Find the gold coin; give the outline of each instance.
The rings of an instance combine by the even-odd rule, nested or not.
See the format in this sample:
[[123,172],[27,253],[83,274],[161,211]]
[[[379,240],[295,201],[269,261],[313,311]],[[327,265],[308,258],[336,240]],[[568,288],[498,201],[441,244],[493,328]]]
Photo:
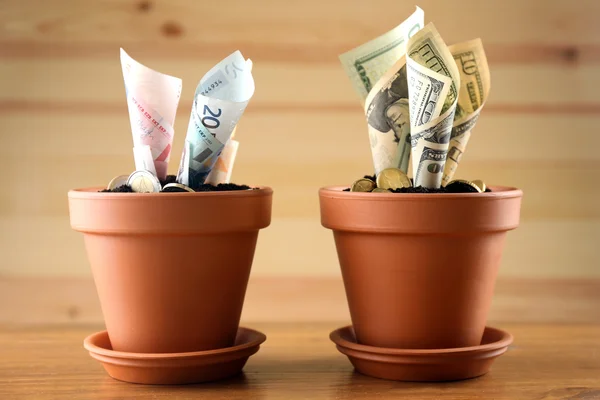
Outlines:
[[352,184],[351,191],[354,192],[370,192],[377,187],[376,186],[375,184],[372,180],[363,178],[356,181]]
[[182,191],[189,192],[195,192],[194,190],[187,186],[179,183],[170,183],[166,185],[165,185],[162,190],[164,192],[184,192]]
[[134,192],[141,193],[151,193],[160,192],[161,186],[159,180],[151,172],[144,170],[137,170],[132,173],[127,180],[127,184],[131,187]]
[[481,191],[481,192],[485,192],[487,188],[486,184],[481,180],[477,179],[478,180],[473,180],[472,183],[479,187]]
[[371,192],[376,193],[391,193],[390,190],[382,188],[376,188]]
[[454,180],[448,183],[446,186],[447,187],[455,183],[467,185],[473,188],[479,193],[483,192],[482,191],[481,188],[472,182],[470,181],[458,179],[456,180]]
[[112,190],[116,188],[121,186],[126,185],[129,177],[128,175],[121,175],[114,177],[109,183],[106,189]]
[[411,181],[403,171],[397,168],[387,168],[380,172],[377,176],[377,187],[387,189],[392,189],[405,188],[412,187]]

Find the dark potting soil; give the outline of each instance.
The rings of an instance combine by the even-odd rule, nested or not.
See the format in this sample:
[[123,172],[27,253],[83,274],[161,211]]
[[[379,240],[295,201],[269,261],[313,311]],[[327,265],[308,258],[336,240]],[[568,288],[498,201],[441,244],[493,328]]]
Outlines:
[[[436,189],[419,186],[415,187],[394,189],[390,189],[390,192],[395,193],[424,193],[428,194],[439,193],[475,193],[478,191],[469,185],[461,182],[455,182],[444,187],[441,187]],[[375,181],[375,176],[365,175],[364,178],[369,179]],[[350,187],[342,190],[346,192],[351,191]],[[485,192],[491,192],[491,190],[487,187]],[[414,182],[412,178],[411,177],[411,182]]]
[[251,188],[246,185],[241,185],[230,183],[221,183],[216,186],[209,184],[201,184],[200,186],[192,188],[197,192],[218,191],[228,191],[243,190],[247,190]]
[[112,189],[104,189],[98,192],[107,192],[120,193],[124,193],[133,192],[132,188],[130,186],[126,185],[121,185],[123,186],[120,186],[111,190]]
[[176,176],[174,175],[167,175],[165,179],[164,180],[160,180],[161,186],[163,187],[168,184],[173,183],[177,183]]
[[[191,188],[198,192],[223,191],[245,190],[252,189],[247,185],[241,185],[230,183],[224,184],[222,183],[217,185],[206,184],[202,184],[196,187]],[[99,192],[125,193],[129,192],[133,192],[132,188],[126,184],[111,190],[109,189],[104,189]],[[165,187],[164,186],[170,183],[176,183],[176,175],[168,175],[164,180],[160,180],[161,186]],[[175,188],[169,188],[165,191],[160,190],[165,193],[172,192],[184,192],[186,191],[181,189]]]
[[364,179],[368,179],[374,182],[376,182],[376,174],[372,174],[374,175],[366,175],[365,174]]

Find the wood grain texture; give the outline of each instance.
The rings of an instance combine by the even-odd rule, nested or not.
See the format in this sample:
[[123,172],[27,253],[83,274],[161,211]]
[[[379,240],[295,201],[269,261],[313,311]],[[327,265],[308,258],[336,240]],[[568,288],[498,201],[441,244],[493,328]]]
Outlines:
[[266,333],[268,338],[257,354],[251,357],[242,375],[222,382],[183,386],[149,386],[128,384],[111,379],[82,347],[82,338],[102,327],[92,326],[75,328],[15,329],[0,329],[0,346],[3,350],[3,361],[0,365],[0,398],[8,400],[19,399],[148,399],[186,399],[190,398],[219,399],[394,399],[402,398],[467,400],[472,399],[500,400],[521,399],[555,400],[562,399],[593,400],[600,398],[600,325],[557,325],[503,324],[499,326],[515,335],[515,341],[506,354],[497,359],[490,373],[482,377],[466,381],[443,383],[403,383],[370,378],[356,373],[346,358],[338,353],[327,334],[341,324],[334,322],[304,324],[266,323],[251,326]]
[[[577,323],[600,324],[600,279],[565,279],[559,280],[512,278],[501,278],[497,283],[489,318],[491,324],[518,323]],[[68,326],[91,324],[102,324],[103,320],[93,281],[89,278],[0,278],[0,304],[7,306],[0,308],[0,326],[42,326],[46,324],[58,324]],[[279,322],[350,321],[349,313],[341,277],[334,278],[262,277],[253,276],[250,280],[241,320],[245,323],[268,322]]]
[[[272,186],[275,191],[272,226],[261,234],[253,271],[258,276],[339,276],[332,235],[319,225],[317,189],[323,185],[348,184],[373,169],[364,118],[359,102],[336,56],[390,29],[414,10],[414,4],[388,0],[361,2],[324,1],[230,0],[210,3],[179,0],[101,0],[87,3],[75,0],[3,0],[0,9],[0,163],[2,170],[20,177],[0,189],[0,274],[22,276],[90,276],[80,235],[69,229],[66,191],[72,188],[106,184],[114,176],[133,170],[132,145],[118,54],[120,46],[149,67],[184,78],[184,88],[178,113],[170,172],[176,171],[185,135],[193,92],[200,77],[221,58],[238,48],[253,60],[257,91],[239,125],[238,135],[241,145],[232,179],[237,182]],[[458,177],[523,188],[522,227],[510,234],[500,274],[504,276],[554,277],[599,277],[600,189],[595,183],[600,173],[600,135],[596,134],[600,119],[600,75],[600,2],[583,0],[573,4],[559,0],[499,1],[460,0],[455,2],[419,1],[428,22],[433,20],[448,44],[481,36],[491,64],[492,91],[458,171]]]

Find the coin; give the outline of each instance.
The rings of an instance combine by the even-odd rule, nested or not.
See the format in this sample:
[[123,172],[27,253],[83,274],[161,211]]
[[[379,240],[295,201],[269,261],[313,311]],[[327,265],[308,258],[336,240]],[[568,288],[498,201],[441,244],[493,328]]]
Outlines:
[[397,168],[387,168],[380,172],[377,176],[376,183],[377,181],[377,187],[387,189],[392,189],[405,188],[412,187],[411,181],[403,171]]
[[351,191],[354,192],[370,192],[377,187],[376,186],[375,184],[372,180],[363,178],[356,181],[352,184]]
[[390,190],[382,188],[376,188],[371,192],[376,193],[391,193]]
[[161,188],[161,185],[158,179],[151,172],[144,170],[137,170],[132,173],[128,178],[127,183],[131,187],[134,192],[143,193],[147,193],[160,192]]
[[195,192],[194,190],[187,186],[179,183],[170,183],[166,185],[165,185],[162,190],[164,192]]
[[114,177],[109,183],[106,189],[113,190],[122,186],[127,185],[127,181],[129,177],[128,175],[121,175]]
[[477,179],[478,180],[473,180],[472,183],[479,187],[481,191],[481,192],[485,192],[487,188],[486,184],[481,180]]
[[480,188],[472,182],[464,180],[453,180],[446,185],[446,189],[451,193],[466,193],[470,192],[475,193],[475,192],[480,193],[482,192]]

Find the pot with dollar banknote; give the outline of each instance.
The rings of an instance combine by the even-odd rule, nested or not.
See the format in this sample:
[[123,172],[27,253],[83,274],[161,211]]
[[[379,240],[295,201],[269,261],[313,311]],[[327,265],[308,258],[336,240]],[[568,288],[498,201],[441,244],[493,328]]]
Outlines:
[[459,348],[479,345],[482,339],[507,231],[518,227],[522,194],[521,190],[505,187],[491,187],[491,193],[376,193],[347,192],[338,187],[328,187],[320,190],[321,224],[333,231],[355,335],[358,343],[371,346],[406,349],[430,349]]
[[[160,362],[171,362],[182,354],[199,351],[199,361],[204,362],[206,356],[216,357],[220,354],[203,354],[218,349],[222,352],[239,342],[241,334],[248,336],[248,330],[238,327],[259,230],[268,226],[271,218],[272,189],[264,187],[255,189],[196,193],[102,193],[96,188],[69,191],[70,218],[73,229],[83,233],[88,257],[99,297],[109,338],[100,340],[111,344],[113,353],[128,352],[133,363],[139,353],[148,355],[163,353],[176,354],[170,358],[151,360],[158,369]],[[118,379],[142,383],[187,383],[205,380],[206,375],[197,376],[188,373],[170,378],[122,375]],[[182,357],[181,366],[190,365],[195,359]],[[113,358],[120,368],[125,367],[119,354]],[[216,379],[223,376],[213,370],[207,379]],[[106,359],[102,353],[98,359],[105,363]],[[239,371],[244,364],[236,364],[235,368]],[[252,355],[246,350],[245,357]],[[231,375],[230,369],[223,373]]]

